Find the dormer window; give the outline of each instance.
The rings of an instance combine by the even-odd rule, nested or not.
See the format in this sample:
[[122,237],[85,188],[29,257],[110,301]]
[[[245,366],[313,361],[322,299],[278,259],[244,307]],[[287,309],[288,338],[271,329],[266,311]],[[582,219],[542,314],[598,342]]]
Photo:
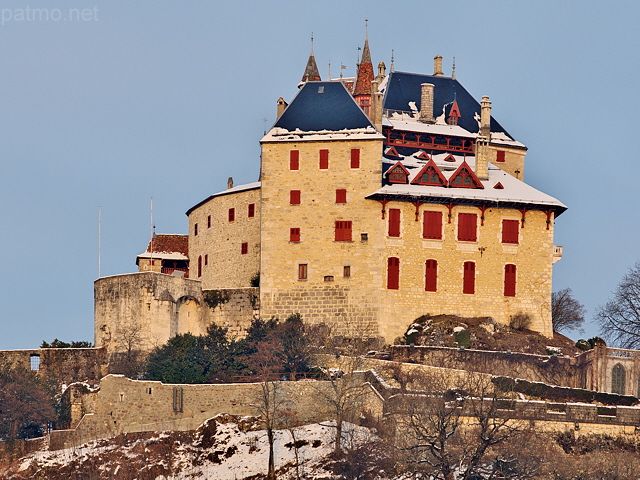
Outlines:
[[456,162],[456,160],[454,156],[450,154],[446,157],[445,157],[444,161],[451,162]]
[[416,158],[424,160],[431,160],[431,157],[424,151],[420,151],[420,152],[416,157]]
[[453,187],[472,188],[484,188],[483,186],[475,174],[465,161],[449,179],[449,186]]
[[324,86],[319,86],[318,89],[318,93],[320,94],[324,93]]
[[384,153],[385,156],[394,157],[401,157],[398,153],[395,147],[391,146],[387,148]]
[[409,173],[405,167],[399,162],[398,162],[388,170],[386,174],[389,182],[392,183],[399,183],[406,184],[408,179]]
[[412,182],[414,184],[426,185],[441,186],[446,186],[447,184],[446,178],[442,174],[439,169],[433,160],[430,160],[422,169],[416,176]]

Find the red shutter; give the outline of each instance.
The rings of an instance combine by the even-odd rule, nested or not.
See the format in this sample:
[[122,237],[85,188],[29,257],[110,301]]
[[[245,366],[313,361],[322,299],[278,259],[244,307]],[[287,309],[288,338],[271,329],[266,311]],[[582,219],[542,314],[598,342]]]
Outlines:
[[198,226],[197,222],[194,226],[194,236],[197,236],[198,234]]
[[496,154],[496,161],[499,162],[505,162],[505,151],[497,151]]
[[350,166],[352,169],[356,169],[360,167],[360,149],[351,149],[351,159]]
[[389,257],[388,260],[388,270],[387,289],[399,289],[399,262],[400,264],[399,258],[395,257]]
[[290,228],[290,242],[300,242],[300,228]]
[[460,213],[458,217],[458,241],[477,241],[477,214],[464,213]]
[[502,243],[519,244],[519,220],[502,220]]
[[255,213],[255,203],[254,205],[253,203],[248,205],[248,217],[254,217]]
[[504,288],[504,296],[515,297],[516,293],[516,265],[512,264],[505,265]]
[[475,262],[464,262],[463,290],[463,294],[475,294]]
[[229,222],[233,222],[235,219],[235,208],[230,208],[228,211],[228,220]]
[[291,150],[290,153],[290,170],[299,170],[299,151],[297,150]]
[[202,273],[202,256],[199,256],[198,258],[197,267],[198,273],[198,277],[201,277]]
[[241,254],[247,254],[248,252],[248,244],[247,242],[243,242],[241,245]]
[[352,221],[335,221],[335,241],[352,241]]
[[423,218],[423,238],[432,239],[442,239],[442,212],[434,211],[425,211]]
[[347,203],[347,190],[345,189],[337,189],[336,192],[336,203],[343,203],[341,204]]
[[211,215],[208,215],[207,220],[207,224],[208,228],[211,228]]
[[321,149],[319,152],[319,168],[322,169],[328,169],[329,167],[329,150],[325,149]]
[[396,209],[392,208],[393,209],[389,209],[389,216],[388,235],[391,237],[400,237],[400,216],[401,214],[400,209]]
[[291,205],[295,205],[300,204],[301,193],[300,190],[291,190],[290,193],[290,203]]
[[433,292],[437,291],[437,260],[431,259],[426,261],[425,278],[425,291],[429,291]]

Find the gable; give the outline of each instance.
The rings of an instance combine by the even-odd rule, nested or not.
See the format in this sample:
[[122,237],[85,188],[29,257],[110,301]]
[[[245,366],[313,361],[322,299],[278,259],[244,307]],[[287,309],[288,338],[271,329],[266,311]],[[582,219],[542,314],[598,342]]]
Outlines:
[[401,162],[398,162],[390,168],[384,173],[390,183],[402,183],[406,184],[408,179],[409,173],[407,169],[403,166]]
[[447,186],[448,182],[437,166],[433,160],[430,160],[418,173],[415,177],[411,183],[420,185]]
[[464,160],[463,162],[458,168],[451,176],[449,180],[449,187],[473,188],[477,188],[482,189],[484,187],[473,171]]

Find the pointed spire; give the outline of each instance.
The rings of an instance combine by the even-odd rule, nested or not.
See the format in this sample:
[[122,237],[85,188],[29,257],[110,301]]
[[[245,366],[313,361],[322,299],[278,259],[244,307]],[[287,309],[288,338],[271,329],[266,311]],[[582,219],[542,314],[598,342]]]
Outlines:
[[456,100],[454,98],[449,114],[447,121],[448,125],[458,125],[459,118],[461,117],[459,107]]
[[368,41],[368,18],[366,21],[367,28],[367,32],[361,59],[359,63],[356,81],[353,96],[364,95],[371,95],[371,83],[374,78],[373,68]]
[[394,49],[392,49],[391,61],[390,70],[391,73],[395,72],[394,59]]
[[311,39],[311,49],[310,54],[301,82],[314,81],[319,81],[321,80],[318,68],[315,59],[313,49],[313,33]]
[[456,78],[456,68],[455,57],[453,57],[452,73],[451,78],[455,80]]

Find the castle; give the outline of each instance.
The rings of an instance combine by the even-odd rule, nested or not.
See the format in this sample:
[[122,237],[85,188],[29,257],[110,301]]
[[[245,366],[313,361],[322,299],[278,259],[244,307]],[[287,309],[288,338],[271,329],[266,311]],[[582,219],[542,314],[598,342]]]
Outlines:
[[531,329],[551,337],[552,266],[563,254],[553,241],[555,218],[567,209],[561,202],[524,183],[526,146],[516,140],[491,116],[490,98],[474,99],[453,75],[444,76],[441,56],[435,56],[433,75],[396,72],[393,63],[388,74],[382,61],[374,72],[367,40],[355,78],[321,80],[312,50],[297,94],[288,105],[281,97],[277,103],[277,120],[261,140],[261,168],[258,182],[235,187],[231,178],[227,190],[210,196],[188,210],[189,235],[156,235],[138,259],[139,273],[100,278],[95,283],[95,345],[122,352],[128,336],[148,350],[180,332],[203,333],[212,321],[239,332],[256,316],[284,318],[298,312],[306,322],[324,322],[346,336],[383,337],[389,344],[403,334],[413,319],[429,312],[492,317],[503,324],[519,312],[531,316]]

